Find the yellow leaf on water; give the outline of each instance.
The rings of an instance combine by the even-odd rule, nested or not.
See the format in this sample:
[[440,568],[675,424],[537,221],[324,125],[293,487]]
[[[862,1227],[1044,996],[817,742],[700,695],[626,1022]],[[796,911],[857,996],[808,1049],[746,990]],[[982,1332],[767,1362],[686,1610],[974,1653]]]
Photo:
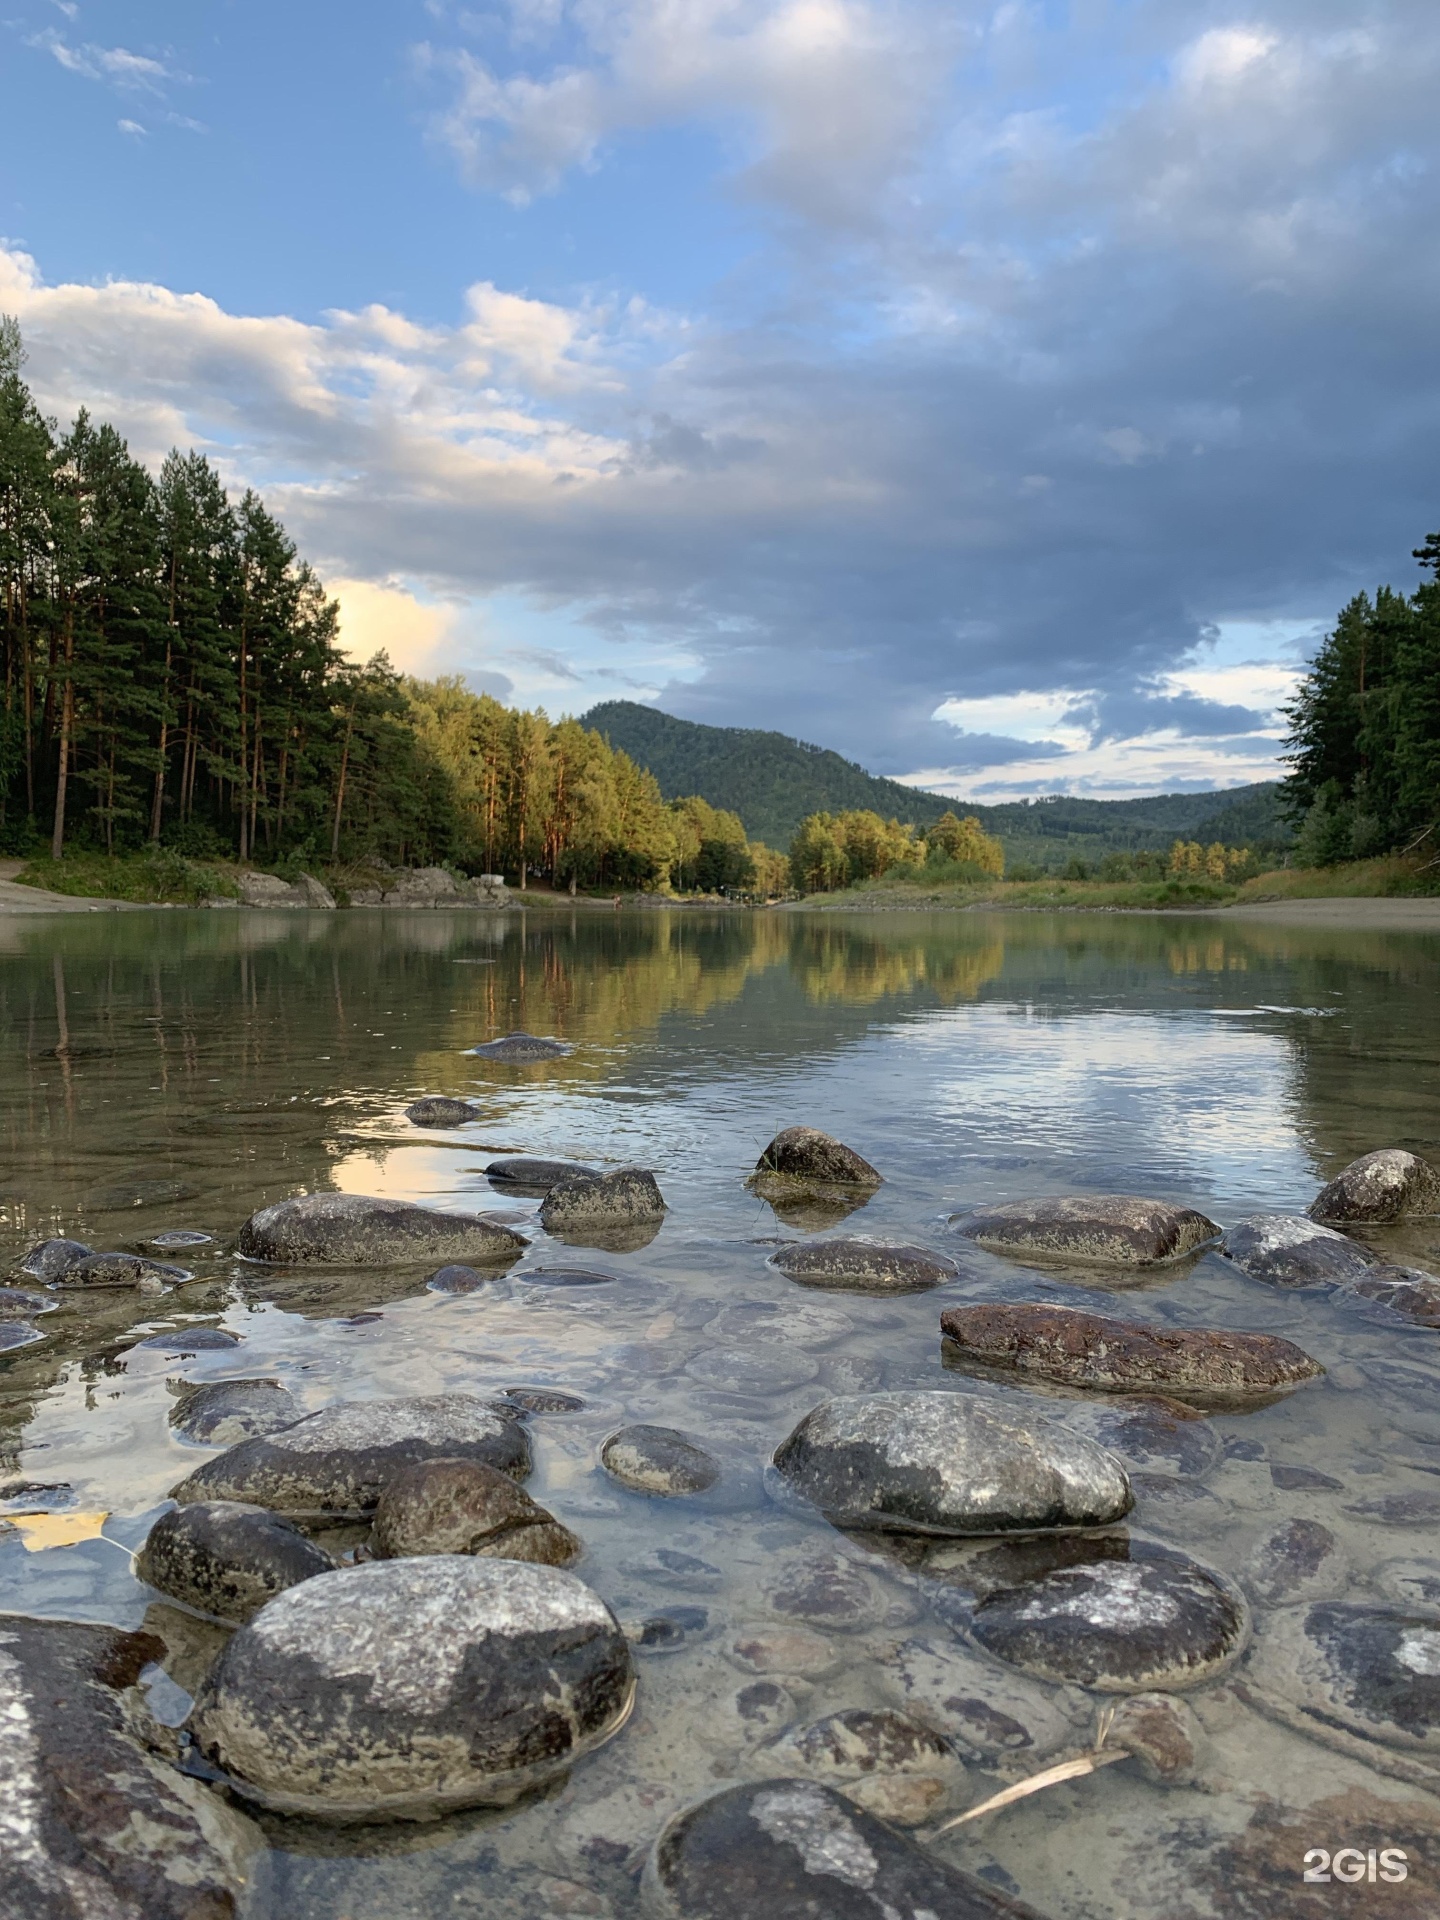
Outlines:
[[20,1532],[25,1549],[32,1552],[67,1546],[102,1536],[103,1523],[110,1517],[107,1511],[63,1513],[39,1512],[24,1514],[10,1514],[3,1517]]

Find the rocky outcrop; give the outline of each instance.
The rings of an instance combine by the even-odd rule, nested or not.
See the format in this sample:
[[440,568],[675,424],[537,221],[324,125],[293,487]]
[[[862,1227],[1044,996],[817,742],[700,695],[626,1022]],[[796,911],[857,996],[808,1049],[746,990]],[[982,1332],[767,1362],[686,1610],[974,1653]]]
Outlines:
[[627,1642],[609,1608],[581,1581],[558,1569],[496,1559],[429,1557],[367,1563],[291,1589],[271,1602],[231,1639],[200,1691],[190,1723],[197,1745],[240,1795],[271,1810],[337,1822],[427,1818],[470,1805],[507,1803],[564,1771],[620,1729],[634,1700],[634,1673]]
[[582,1542],[525,1492],[510,1475],[475,1460],[438,1458],[403,1470],[388,1483],[376,1507],[370,1545],[377,1558],[393,1559],[440,1554],[459,1554],[527,1561],[554,1566],[569,1566],[582,1555]]
[[1217,1406],[1252,1404],[1272,1398],[1322,1374],[1325,1369],[1293,1343],[1273,1335],[1206,1329],[1174,1329],[1046,1303],[989,1303],[947,1310],[941,1317],[947,1364],[977,1365],[1105,1392],[1155,1392],[1184,1401]]
[[137,1577],[191,1610],[231,1624],[248,1620],[268,1599],[300,1582],[334,1570],[337,1563],[290,1520],[250,1504],[214,1500],[174,1508],[156,1521],[134,1564]]
[[242,1228],[236,1248],[242,1257],[268,1264],[373,1267],[437,1259],[486,1264],[513,1261],[529,1243],[509,1229],[477,1215],[452,1213],[400,1201],[342,1193],[300,1195],[255,1212]]
[[275,874],[259,872],[241,872],[236,877],[239,906],[251,908],[335,910],[336,902],[328,890],[310,874],[300,873],[294,882],[287,882]]
[[1076,1263],[1142,1268],[1166,1264],[1197,1251],[1220,1235],[1218,1226],[1198,1211],[1133,1195],[1083,1195],[1013,1201],[955,1216],[952,1222],[963,1235],[990,1251],[1032,1263]]
[[489,873],[472,878],[458,877],[445,867],[377,871],[375,884],[349,890],[350,907],[380,907],[428,910],[482,907],[494,909],[505,907],[510,897],[503,876]]
[[1250,1276],[1281,1286],[1301,1286],[1324,1283],[1344,1283],[1361,1277],[1376,1257],[1345,1235],[1302,1215],[1261,1212],[1234,1223],[1221,1238],[1220,1252]]
[[957,1276],[958,1268],[953,1261],[919,1246],[886,1244],[862,1238],[834,1238],[786,1244],[772,1256],[770,1265],[801,1285],[845,1291],[897,1293],[927,1290]]
[[1404,1218],[1440,1214],[1440,1170],[1411,1152],[1399,1149],[1383,1149],[1358,1158],[1322,1189],[1308,1211],[1315,1221],[1384,1224]]

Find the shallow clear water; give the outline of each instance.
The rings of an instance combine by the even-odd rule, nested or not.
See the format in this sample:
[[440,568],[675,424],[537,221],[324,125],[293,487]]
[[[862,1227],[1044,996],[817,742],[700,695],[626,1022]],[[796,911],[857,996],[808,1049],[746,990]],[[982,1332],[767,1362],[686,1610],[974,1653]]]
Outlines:
[[[11,1506],[109,1512],[104,1538],[38,1551],[0,1530],[0,1609],[155,1627],[171,1643],[174,1680],[193,1686],[214,1639],[133,1580],[127,1554],[199,1454],[165,1424],[175,1382],[258,1375],[284,1381],[309,1409],[346,1397],[554,1383],[585,1397],[583,1413],[535,1417],[535,1495],[586,1540],[581,1571],[629,1625],[669,1614],[661,1646],[641,1652],[640,1706],[625,1732],[544,1798],[424,1829],[343,1834],[272,1822],[246,1911],[293,1920],[632,1913],[635,1865],[672,1809],[729,1782],[783,1770],[763,1747],[789,1723],[893,1698],[896,1645],[956,1636],[954,1589],[768,1499],[760,1470],[777,1443],[826,1392],[963,1384],[940,1365],[939,1311],[963,1298],[1066,1298],[1157,1321],[1286,1332],[1327,1366],[1327,1377],[1268,1409],[1213,1417],[1226,1449],[1204,1478],[1146,1484],[1131,1528],[1238,1575],[1263,1537],[1294,1515],[1331,1527],[1348,1555],[1347,1592],[1377,1596],[1389,1562],[1440,1558],[1433,1501],[1412,1500],[1399,1520],[1350,1511],[1372,1495],[1440,1492],[1440,1338],[1317,1292],[1279,1293],[1209,1257],[1116,1294],[1091,1274],[1038,1273],[968,1250],[946,1219],[968,1203],[1043,1192],[1129,1190],[1183,1199],[1225,1222],[1258,1208],[1299,1210],[1346,1160],[1384,1144],[1440,1156],[1440,939],[1176,917],[996,915],[822,917],[649,912],[628,914],[140,914],[0,922],[0,1259],[61,1231],[100,1247],[130,1247],[169,1227],[211,1232],[192,1283],[156,1301],[121,1292],[64,1301],[36,1345],[0,1356],[0,1476]],[[935,1843],[943,1855],[1067,1920],[1440,1911],[1440,1801],[1260,1716],[1225,1679],[1189,1697],[1209,1736],[1200,1783],[1166,1791],[1122,1765],[991,1815]],[[427,1272],[273,1275],[228,1251],[249,1212],[288,1193],[331,1187],[477,1208],[514,1218],[533,1246],[513,1272],[464,1297],[427,1291]],[[961,1278],[931,1293],[884,1299],[801,1290],[765,1264],[772,1242],[831,1222],[786,1223],[744,1184],[772,1133],[795,1122],[823,1126],[867,1155],[887,1180],[847,1229],[928,1244],[961,1257]],[[525,1201],[492,1190],[483,1166],[507,1151],[654,1168],[671,1210],[649,1245],[580,1254],[615,1284],[575,1290],[526,1281],[556,1256]],[[711,1495],[670,1502],[626,1493],[597,1466],[599,1442],[624,1419],[679,1425],[720,1455],[726,1472]],[[1405,1886],[1304,1886],[1305,1848],[1408,1846],[1415,1866]],[[524,1068],[484,1063],[463,1050],[516,1027],[572,1041],[569,1057]],[[181,1358],[134,1346],[149,1331],[199,1322],[233,1329],[242,1345]],[[454,1133],[421,1133],[400,1112],[422,1092],[469,1096],[484,1118]],[[758,1302],[842,1314],[785,1342],[737,1308]],[[1440,1221],[1377,1239],[1390,1257],[1440,1272]],[[970,1768],[953,1806],[975,1802],[1030,1765]],[[740,1708],[762,1637],[771,1701],[762,1725]],[[1281,1489],[1285,1467],[1321,1468],[1336,1488]],[[654,1554],[691,1554],[713,1571],[679,1576]],[[1076,1751],[1097,1700],[1077,1702]],[[784,1640],[803,1627],[830,1650]]]

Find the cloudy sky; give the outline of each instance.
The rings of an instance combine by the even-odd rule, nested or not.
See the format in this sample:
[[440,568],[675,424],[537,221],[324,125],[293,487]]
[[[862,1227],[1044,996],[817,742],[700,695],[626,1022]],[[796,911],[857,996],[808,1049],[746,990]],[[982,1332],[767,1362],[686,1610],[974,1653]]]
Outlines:
[[342,598],[348,643],[560,713],[621,696],[715,723],[779,727],[889,772],[979,799],[1064,790],[1111,794],[1232,785],[1273,771],[1284,700],[1308,645],[1353,591],[1417,578],[1409,550],[1439,522],[1440,5],[1414,0],[500,0],[492,10],[435,0],[12,0],[0,27],[0,307],[23,322],[36,394],[62,418],[84,400],[155,460],[173,443],[207,449],[231,482],[259,486]]

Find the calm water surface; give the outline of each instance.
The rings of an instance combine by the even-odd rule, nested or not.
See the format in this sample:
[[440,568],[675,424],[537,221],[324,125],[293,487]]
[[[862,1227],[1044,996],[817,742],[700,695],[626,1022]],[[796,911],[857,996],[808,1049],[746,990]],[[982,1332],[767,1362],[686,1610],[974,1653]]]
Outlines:
[[[1349,1511],[1367,1495],[1440,1492],[1440,1339],[1310,1293],[1280,1294],[1208,1257],[1117,1298],[1088,1275],[1037,1274],[966,1248],[946,1218],[969,1203],[1040,1192],[1130,1190],[1190,1201],[1224,1223],[1256,1208],[1300,1209],[1346,1160],[1384,1144],[1440,1156],[1440,939],[1168,917],[711,915],[657,911],[625,915],[143,914],[0,922],[0,1257],[62,1231],[100,1247],[129,1247],[168,1227],[211,1232],[193,1283],[158,1300],[117,1293],[70,1301],[41,1321],[46,1339],[0,1359],[0,1479],[15,1506],[109,1512],[104,1538],[38,1552],[0,1528],[0,1610],[155,1627],[171,1646],[175,1686],[192,1688],[215,1642],[132,1578],[128,1556],[198,1454],[166,1426],[178,1381],[260,1376],[284,1381],[310,1409],[346,1397],[557,1384],[585,1397],[583,1413],[536,1418],[533,1492],[588,1543],[580,1570],[630,1626],[664,1617],[629,1728],[546,1797],[424,1829],[334,1834],[273,1821],[246,1912],[288,1920],[632,1914],[635,1864],[673,1808],[727,1783],[779,1771],[762,1744],[790,1722],[890,1700],[896,1643],[956,1634],[956,1606],[934,1582],[767,1500],[760,1469],[779,1440],[827,1392],[965,1384],[940,1366],[939,1311],[961,1298],[1066,1298],[1156,1320],[1286,1332],[1326,1364],[1328,1377],[1268,1410],[1214,1418],[1226,1450],[1204,1480],[1142,1491],[1132,1527],[1238,1575],[1258,1542],[1291,1516],[1320,1520],[1342,1538],[1358,1597],[1388,1561],[1440,1557],[1424,1499],[1398,1524]],[[1210,1741],[1200,1786],[1165,1791],[1126,1765],[1041,1795],[936,1842],[945,1856],[1067,1920],[1440,1912],[1440,1802],[1262,1718],[1224,1682],[1190,1696]],[[228,1249],[249,1212],[288,1194],[328,1187],[504,1213],[533,1240],[516,1269],[463,1298],[427,1291],[427,1270],[287,1276],[244,1265]],[[932,1294],[884,1299],[802,1291],[765,1264],[774,1242],[838,1220],[781,1220],[743,1184],[766,1140],[794,1122],[824,1126],[877,1163],[887,1181],[847,1228],[959,1252],[962,1277]],[[671,1210],[648,1245],[583,1253],[613,1284],[574,1290],[526,1280],[557,1256],[525,1202],[492,1190],[483,1166],[508,1151],[654,1168]],[[721,1486],[697,1501],[630,1496],[597,1467],[598,1444],[623,1419],[681,1425],[725,1462]],[[753,1676],[734,1653],[737,1637],[799,1625],[832,1639],[830,1671],[779,1671],[780,1707],[758,1730],[735,1704]],[[1397,1844],[1438,1863],[1402,1887],[1303,1888],[1302,1851]],[[480,1062],[464,1049],[518,1027],[573,1042],[568,1058],[521,1068]],[[149,1332],[199,1323],[233,1329],[243,1344],[179,1359],[135,1346]],[[484,1117],[456,1133],[417,1131],[401,1110],[423,1092],[471,1097]],[[743,1307],[823,1307],[844,1317],[780,1343]],[[1391,1232],[1390,1257],[1440,1271],[1440,1222]],[[841,1604],[804,1594],[816,1567],[858,1568]],[[1319,1464],[1339,1489],[1280,1491],[1271,1469]],[[958,1806],[1012,1777],[974,1766]],[[672,1578],[657,1550],[694,1556],[713,1571]]]

